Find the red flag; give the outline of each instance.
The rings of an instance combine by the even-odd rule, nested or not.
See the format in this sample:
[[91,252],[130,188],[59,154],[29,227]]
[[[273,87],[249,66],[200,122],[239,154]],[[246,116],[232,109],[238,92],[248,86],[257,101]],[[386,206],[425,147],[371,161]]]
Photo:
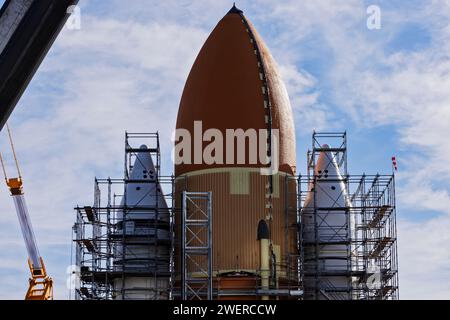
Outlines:
[[394,155],[392,158],[392,163],[393,167],[395,170],[396,171],[398,170],[396,158]]

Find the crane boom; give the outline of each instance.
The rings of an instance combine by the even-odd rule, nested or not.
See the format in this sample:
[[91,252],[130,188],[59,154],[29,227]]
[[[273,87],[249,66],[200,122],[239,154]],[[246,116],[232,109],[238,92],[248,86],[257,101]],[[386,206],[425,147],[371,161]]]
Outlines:
[[0,155],[0,159],[5,177],[6,183],[9,189],[14,202],[21,229],[27,250],[28,254],[28,263],[32,277],[29,280],[29,287],[25,297],[26,300],[48,300],[53,298],[53,281],[47,274],[43,260],[39,253],[38,248],[24,196],[23,189],[23,182],[14,147],[9,126],[7,126],[8,134],[18,174],[18,178],[8,178],[2,156]]

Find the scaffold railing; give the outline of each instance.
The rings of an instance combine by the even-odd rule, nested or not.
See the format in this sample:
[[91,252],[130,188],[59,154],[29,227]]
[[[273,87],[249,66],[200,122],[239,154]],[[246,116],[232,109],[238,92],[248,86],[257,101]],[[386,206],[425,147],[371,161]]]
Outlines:
[[213,294],[212,277],[212,203],[211,192],[192,192],[182,191],[182,224],[181,228],[182,236],[182,282],[181,287],[183,300],[212,300]]

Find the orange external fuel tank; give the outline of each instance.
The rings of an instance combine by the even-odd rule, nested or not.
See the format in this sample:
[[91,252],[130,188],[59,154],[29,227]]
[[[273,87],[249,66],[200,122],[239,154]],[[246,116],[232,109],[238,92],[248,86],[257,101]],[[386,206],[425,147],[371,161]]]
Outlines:
[[[221,151],[215,150],[213,162],[194,156],[188,157],[186,150],[182,151],[184,161],[175,164],[175,189],[177,205],[181,203],[182,191],[197,192],[212,192],[212,266],[214,299],[240,298],[249,299],[274,298],[277,292],[287,292],[298,287],[297,245],[295,129],[288,95],[273,58],[265,44],[253,26],[238,8],[233,7],[218,24],[208,38],[197,57],[186,82],[179,108],[176,129],[189,133],[192,138],[188,143],[194,153],[205,149],[213,140],[224,145]],[[175,215],[175,269],[178,276],[181,272],[180,215]],[[239,130],[244,133],[245,159],[239,158],[239,146],[228,147],[230,136],[237,145],[239,138],[229,135],[229,130]],[[258,235],[258,225],[261,220],[267,222],[269,251],[263,254]],[[270,164],[252,156],[252,152],[267,154],[273,160]],[[268,256],[270,270],[261,270],[261,260]],[[272,164],[273,174],[262,173]],[[251,130],[256,131],[258,141],[252,140]],[[211,129],[215,138],[207,137],[206,132]],[[264,274],[268,274],[268,286],[264,280]],[[222,134],[223,140],[217,137],[218,132]],[[204,138],[195,136],[205,133]],[[274,169],[274,156],[277,160]],[[176,144],[182,140],[176,138]],[[267,135],[259,135],[260,131]]]

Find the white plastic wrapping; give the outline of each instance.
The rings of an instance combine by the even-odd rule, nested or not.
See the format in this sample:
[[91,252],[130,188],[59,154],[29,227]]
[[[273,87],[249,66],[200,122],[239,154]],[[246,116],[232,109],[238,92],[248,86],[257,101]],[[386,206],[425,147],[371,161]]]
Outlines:
[[37,246],[34,234],[24,196],[22,195],[13,195],[14,202],[16,209],[22,232],[23,237],[25,242],[29,257],[35,269],[41,269],[42,267],[40,259],[40,255]]

